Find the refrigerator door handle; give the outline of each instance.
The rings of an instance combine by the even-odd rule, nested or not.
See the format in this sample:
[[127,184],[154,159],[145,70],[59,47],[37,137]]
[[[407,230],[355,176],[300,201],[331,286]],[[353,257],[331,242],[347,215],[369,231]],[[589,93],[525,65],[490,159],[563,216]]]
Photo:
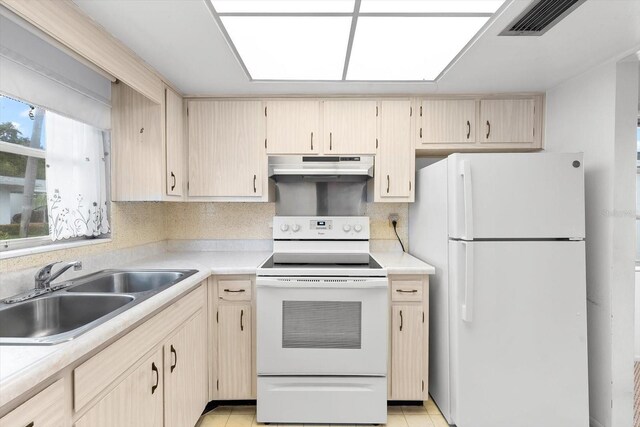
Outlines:
[[459,172],[462,178],[463,182],[464,212],[465,239],[473,239],[473,212],[472,189],[472,179],[470,162],[464,159],[461,163]]
[[461,317],[464,322],[471,323],[473,320],[473,310],[474,288],[474,248],[472,243],[465,242],[461,242],[465,248],[465,276],[464,297],[461,309]]

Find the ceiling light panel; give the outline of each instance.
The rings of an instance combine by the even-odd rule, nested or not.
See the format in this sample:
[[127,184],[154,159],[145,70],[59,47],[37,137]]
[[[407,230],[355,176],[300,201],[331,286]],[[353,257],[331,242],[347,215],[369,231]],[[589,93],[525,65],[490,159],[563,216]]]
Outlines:
[[360,13],[493,13],[503,4],[505,0],[362,0],[360,8]]
[[341,80],[351,24],[351,17],[308,17],[222,16],[221,20],[227,32],[253,80]]
[[222,14],[227,13],[353,13],[355,0],[211,0],[211,3],[217,12]]
[[490,17],[369,17],[363,16],[358,19],[347,76],[347,80],[409,81],[434,80],[484,25]]

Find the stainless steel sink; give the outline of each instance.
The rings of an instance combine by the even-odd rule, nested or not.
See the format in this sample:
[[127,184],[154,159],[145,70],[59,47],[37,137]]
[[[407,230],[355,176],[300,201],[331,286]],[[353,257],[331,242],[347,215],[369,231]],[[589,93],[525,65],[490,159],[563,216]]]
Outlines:
[[85,278],[82,282],[67,289],[68,292],[116,293],[136,293],[153,291],[178,282],[187,276],[193,274],[191,271],[168,271],[148,270],[146,271],[108,271],[99,273]]
[[40,345],[55,344],[72,339],[112,318],[173,285],[196,273],[198,270],[105,270],[58,285],[64,288],[36,298],[13,304],[0,304],[0,345]]

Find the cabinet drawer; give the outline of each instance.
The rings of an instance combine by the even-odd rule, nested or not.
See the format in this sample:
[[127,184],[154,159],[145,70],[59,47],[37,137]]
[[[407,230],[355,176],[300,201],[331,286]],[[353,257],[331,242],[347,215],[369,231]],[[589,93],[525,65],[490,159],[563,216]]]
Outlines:
[[400,280],[396,281],[392,281],[391,285],[392,291],[392,301],[422,301],[423,295],[423,285],[421,281],[417,280]]
[[220,300],[229,301],[250,301],[252,297],[252,285],[251,280],[218,280],[218,296]]
[[0,427],[28,426],[41,427],[63,427],[65,423],[65,411],[64,409],[65,397],[63,380],[61,379],[36,395],[0,419]]

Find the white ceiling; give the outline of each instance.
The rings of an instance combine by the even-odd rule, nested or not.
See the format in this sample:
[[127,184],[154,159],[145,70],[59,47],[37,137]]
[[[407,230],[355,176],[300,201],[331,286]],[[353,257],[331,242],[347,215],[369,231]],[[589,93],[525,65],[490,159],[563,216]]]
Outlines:
[[534,91],[543,91],[602,62],[640,49],[640,0],[588,0],[562,21],[540,37],[503,37],[497,36],[532,0],[513,0],[478,39],[436,83],[267,82],[249,81],[232,53],[203,0],[74,0],[85,12],[133,50],[174,84],[185,95],[241,95],[403,94]]

